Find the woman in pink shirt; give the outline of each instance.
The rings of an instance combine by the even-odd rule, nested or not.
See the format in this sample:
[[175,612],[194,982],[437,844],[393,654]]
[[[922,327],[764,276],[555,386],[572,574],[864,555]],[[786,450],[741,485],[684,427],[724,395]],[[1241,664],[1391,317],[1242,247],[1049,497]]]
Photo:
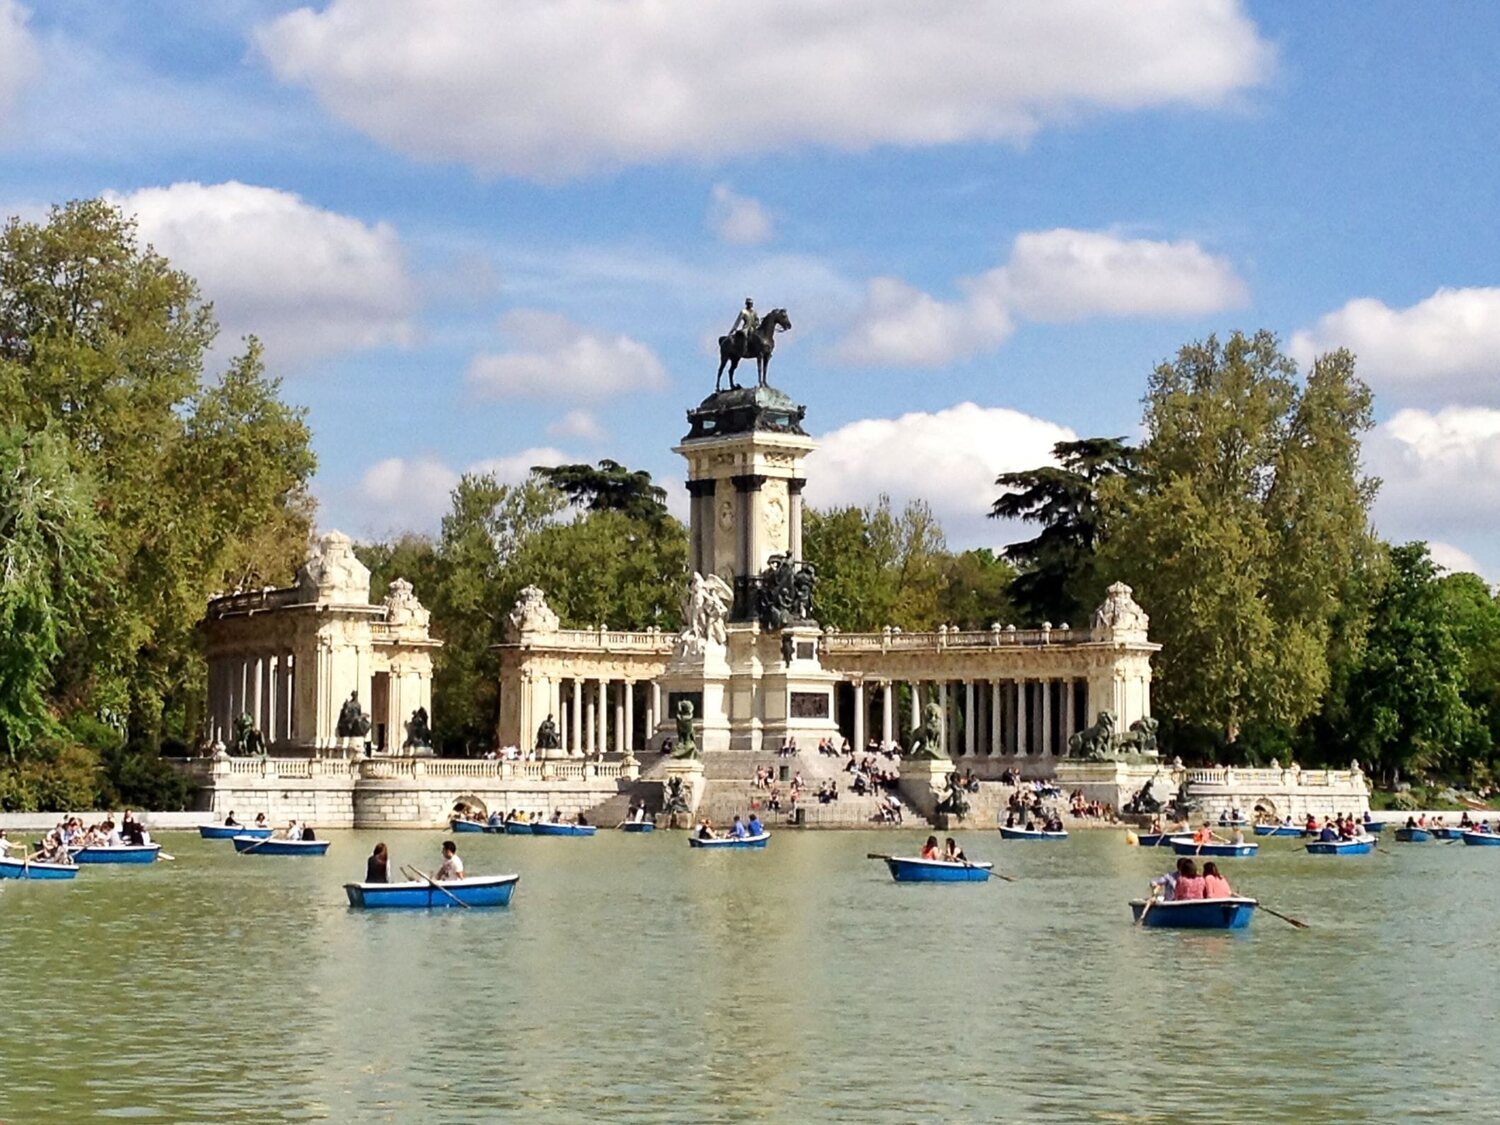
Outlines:
[[1203,876],[1199,874],[1193,861],[1184,857],[1179,862],[1177,879],[1173,895],[1175,901],[1205,898],[1205,882]]
[[1233,893],[1227,880],[1220,873],[1215,862],[1206,862],[1203,869],[1203,879],[1205,886],[1203,898],[1223,898],[1232,897]]

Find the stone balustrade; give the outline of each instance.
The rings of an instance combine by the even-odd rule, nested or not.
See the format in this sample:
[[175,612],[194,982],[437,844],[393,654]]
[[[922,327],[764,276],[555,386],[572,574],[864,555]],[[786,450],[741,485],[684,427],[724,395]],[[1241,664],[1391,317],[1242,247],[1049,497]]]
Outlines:
[[1001,627],[997,625],[985,630],[961,630],[954,628],[942,628],[932,632],[907,633],[888,628],[879,633],[826,633],[821,642],[823,650],[830,654],[861,652],[887,652],[900,651],[933,652],[944,650],[984,649],[1012,646],[1029,646],[1063,644],[1072,645],[1091,643],[1096,639],[1091,630],[1072,630],[1065,626],[1058,628],[1018,629],[1013,626]]

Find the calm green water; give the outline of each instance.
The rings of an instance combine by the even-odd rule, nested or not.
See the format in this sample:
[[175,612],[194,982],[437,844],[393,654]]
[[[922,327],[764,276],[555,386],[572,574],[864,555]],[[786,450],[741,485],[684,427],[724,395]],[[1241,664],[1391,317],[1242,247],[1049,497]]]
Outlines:
[[[1236,887],[1316,926],[1301,933],[1264,914],[1243,936],[1133,930],[1125,903],[1169,856],[1124,845],[1118,832],[1078,834],[1066,845],[1004,844],[992,832],[966,834],[968,850],[1022,880],[965,886],[896,886],[866,851],[910,850],[918,833],[778,833],[766,853],[690,853],[682,834],[601,835],[593,840],[459,836],[471,872],[519,871],[523,879],[510,910],[367,915],[346,909],[340,884],[361,874],[375,834],[338,832],[324,860],[237,857],[227,843],[164,836],[178,862],[140,869],[87,868],[71,885],[0,883],[0,1121],[24,1123],[119,1117],[147,1121],[646,1121],[1332,1120],[1414,1120],[1460,1111],[1489,1118],[1500,1103],[1500,1075],[1493,1066],[1500,850],[1386,843],[1390,856],[1309,858],[1293,840],[1264,844],[1260,858],[1229,862]],[[395,858],[433,864],[439,833],[391,833]]]

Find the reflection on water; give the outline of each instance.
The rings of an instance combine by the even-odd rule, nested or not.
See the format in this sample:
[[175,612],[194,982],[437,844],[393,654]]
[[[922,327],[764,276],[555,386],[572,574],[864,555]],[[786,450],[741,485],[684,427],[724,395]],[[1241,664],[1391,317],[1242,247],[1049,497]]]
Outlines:
[[[338,832],[325,860],[236,856],[226,843],[168,837],[177,861],[143,869],[86,868],[72,884],[0,883],[0,983],[4,1014],[0,1119],[14,1123],[111,1117],[158,1121],[364,1120],[462,1122],[526,1114],[546,1120],[729,1121],[1093,1120],[1147,1122],[1216,1117],[1273,1121],[1411,1119],[1493,1107],[1500,1084],[1479,1036],[1493,1026],[1500,853],[1457,846],[1384,844],[1392,855],[1308,858],[1295,840],[1266,842],[1258,859],[1225,863],[1238,888],[1314,925],[1301,933],[1263,913],[1244,935],[1135,930],[1125,904],[1171,856],[1124,846],[1119,833],[1078,834],[1066,845],[1004,844],[992,833],[969,833],[961,842],[1020,882],[898,887],[865,852],[917,845],[919,833],[780,833],[765,852],[690,853],[682,834],[601,834],[593,840],[460,837],[470,871],[523,874],[510,910],[361,915],[345,908],[340,883],[360,875],[375,834]],[[436,862],[438,833],[390,834],[395,861]]]

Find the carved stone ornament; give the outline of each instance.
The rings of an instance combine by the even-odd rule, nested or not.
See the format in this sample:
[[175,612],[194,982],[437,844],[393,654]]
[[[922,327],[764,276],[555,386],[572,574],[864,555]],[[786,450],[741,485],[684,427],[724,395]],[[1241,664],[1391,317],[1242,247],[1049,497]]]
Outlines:
[[430,611],[423,606],[415,595],[413,585],[403,578],[397,578],[389,584],[387,595],[383,603],[387,611],[386,622],[395,626],[410,625],[426,630],[430,622]]
[[732,588],[723,579],[712,573],[705,575],[695,573],[691,576],[682,604],[683,628],[678,637],[678,652],[689,655],[700,655],[709,644],[724,645],[727,638],[725,624],[733,598]]
[[733,500],[726,499],[720,502],[718,510],[718,522],[720,527],[726,531],[733,528],[735,520],[735,512]]
[[1117,582],[1108,587],[1105,600],[1096,611],[1094,618],[1094,629],[1111,630],[1118,633],[1131,633],[1146,634],[1149,623],[1149,617],[1132,596],[1132,588],[1122,582]]
[[764,519],[767,530],[774,535],[779,532],[785,523],[785,504],[778,498],[772,498],[766,505],[764,511]]
[[522,589],[508,618],[511,628],[515,632],[553,632],[559,628],[559,617],[547,604],[544,593],[540,588],[533,585]]
[[370,590],[370,572],[355,555],[351,538],[335,529],[322,537],[298,572],[297,584],[313,601],[368,605]]

